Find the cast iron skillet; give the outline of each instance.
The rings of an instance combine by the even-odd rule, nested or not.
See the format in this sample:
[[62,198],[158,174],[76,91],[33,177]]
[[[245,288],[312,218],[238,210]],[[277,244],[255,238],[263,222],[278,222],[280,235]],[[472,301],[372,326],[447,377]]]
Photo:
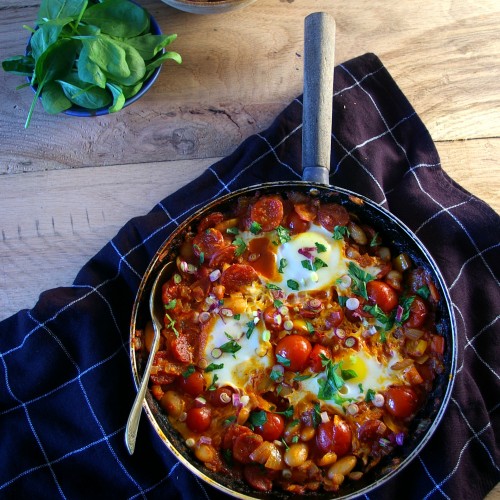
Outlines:
[[[175,258],[187,228],[196,228],[198,222],[212,211],[224,211],[235,204],[237,197],[298,191],[321,200],[338,203],[370,225],[398,252],[408,252],[415,265],[425,268],[432,276],[441,294],[441,299],[436,315],[437,331],[445,337],[444,372],[436,378],[434,387],[425,404],[414,419],[406,442],[357,481],[345,481],[337,495],[330,492],[311,492],[303,496],[320,499],[333,497],[345,499],[367,493],[390,479],[416,456],[429,440],[441,420],[450,397],[456,369],[456,328],[452,305],[444,280],[432,257],[414,234],[392,214],[365,197],[350,191],[328,185],[331,145],[333,74],[333,58],[335,27],[334,19],[324,13],[313,13],[305,21],[303,144],[303,181],[265,183],[241,189],[217,199],[192,215],[172,233],[162,245],[150,263],[140,284],[132,312],[130,354],[135,385],[139,386],[148,353],[135,350],[132,341],[150,319],[148,305],[150,290],[156,274],[163,264]],[[239,498],[268,498],[269,494],[256,492],[244,482],[210,472],[194,458],[181,437],[171,426],[165,413],[148,391],[143,407],[152,425],[168,449],[189,469],[202,479],[224,492]],[[291,498],[291,494],[273,490],[273,498]]]

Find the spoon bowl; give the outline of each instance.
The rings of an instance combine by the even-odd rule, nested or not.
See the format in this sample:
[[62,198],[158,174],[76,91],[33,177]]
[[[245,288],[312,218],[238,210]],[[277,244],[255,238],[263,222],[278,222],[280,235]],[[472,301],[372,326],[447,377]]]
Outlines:
[[161,286],[172,272],[173,262],[167,262],[159,271],[152,286],[149,299],[149,308],[154,330],[154,335],[148,359],[138,391],[130,412],[126,426],[125,437],[125,442],[130,455],[134,454],[138,428],[142,411],[143,402],[148,385],[151,370],[155,354],[158,348],[161,330],[163,326],[164,307],[162,301],[161,290]]

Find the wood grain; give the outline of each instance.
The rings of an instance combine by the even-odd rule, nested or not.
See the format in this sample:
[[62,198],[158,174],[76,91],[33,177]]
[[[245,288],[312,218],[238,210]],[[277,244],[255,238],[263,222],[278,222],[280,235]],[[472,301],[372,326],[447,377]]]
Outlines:
[[[39,104],[30,128],[24,131],[23,125],[32,96],[30,89],[14,90],[22,78],[0,72],[0,173],[4,173],[142,162],[225,156],[251,134],[268,126],[276,114],[302,91],[303,18],[314,10],[324,10],[335,16],[337,23],[337,61],[341,62],[368,51],[375,52],[389,69],[428,127],[434,140],[454,140],[500,136],[500,95],[497,75],[500,71],[500,40],[497,34],[500,15],[500,4],[497,0],[475,1],[378,2],[376,7],[367,8],[363,2],[320,0],[261,0],[243,10],[218,16],[198,16],[177,11],[157,1],[143,0],[166,33],[178,33],[178,40],[170,47],[183,55],[185,61],[179,66],[172,62],[165,64],[157,82],[144,98],[118,114],[91,119],[46,115]],[[21,1],[10,0],[11,7],[2,7],[0,23],[0,59],[23,52],[27,33],[20,27],[35,19],[37,5],[21,6]]]

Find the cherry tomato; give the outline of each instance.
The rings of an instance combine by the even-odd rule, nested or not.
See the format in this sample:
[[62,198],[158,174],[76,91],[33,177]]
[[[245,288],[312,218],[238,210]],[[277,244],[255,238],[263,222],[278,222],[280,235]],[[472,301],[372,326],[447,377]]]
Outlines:
[[311,223],[303,219],[295,212],[291,212],[286,216],[285,226],[290,230],[291,234],[297,234],[305,232],[309,229]]
[[204,390],[205,382],[202,372],[195,371],[187,377],[181,376],[179,379],[179,385],[182,390],[191,396],[196,397],[200,395]]
[[385,407],[391,414],[398,418],[406,418],[412,415],[417,410],[418,404],[418,400],[415,392],[410,386],[395,386],[388,388],[385,392]]
[[238,462],[246,464],[251,463],[251,460],[249,456],[263,441],[263,437],[257,434],[250,432],[251,433],[242,434],[236,437],[233,444],[233,458]]
[[320,344],[315,344],[310,354],[309,359],[309,365],[314,373],[318,373],[324,370],[324,367],[322,363],[324,357],[331,359],[331,355],[330,350],[326,347]]
[[320,224],[327,230],[333,232],[336,226],[344,226],[348,224],[349,220],[349,215],[346,209],[342,206],[338,204],[332,203],[321,204],[318,211],[317,218]]
[[260,197],[251,208],[251,220],[260,224],[262,231],[270,231],[276,229],[280,224],[284,214],[284,209],[282,200],[276,196]]
[[369,299],[380,307],[384,313],[388,313],[397,306],[398,302],[398,296],[394,289],[393,289],[388,285],[384,282],[376,280],[368,282],[366,286]]
[[311,344],[308,339],[300,335],[291,334],[284,337],[279,341],[276,347],[275,353],[289,361],[289,365],[287,362],[279,362],[291,371],[301,371],[306,367],[312,348]]
[[258,274],[252,266],[245,264],[233,264],[223,271],[219,282],[225,287],[227,293],[231,293],[233,291],[238,291],[242,286],[249,285],[254,281],[258,279]]
[[186,418],[186,423],[189,429],[194,432],[199,433],[206,431],[210,426],[212,420],[211,413],[210,409],[205,406],[203,407],[193,407],[188,410]]
[[428,312],[428,308],[425,302],[421,297],[415,296],[413,301],[410,307],[410,312],[409,317],[405,324],[408,328],[420,328],[424,324],[427,317]]
[[284,419],[281,415],[274,413],[266,412],[266,416],[267,418],[265,423],[259,426],[254,427],[257,434],[261,435],[264,440],[272,442],[272,441],[280,439],[283,433],[284,429]]
[[351,451],[352,441],[352,432],[347,422],[340,417],[336,415],[333,420],[324,423],[320,423],[317,429],[316,436],[316,444],[319,450],[324,454],[334,451],[338,457],[345,455]]

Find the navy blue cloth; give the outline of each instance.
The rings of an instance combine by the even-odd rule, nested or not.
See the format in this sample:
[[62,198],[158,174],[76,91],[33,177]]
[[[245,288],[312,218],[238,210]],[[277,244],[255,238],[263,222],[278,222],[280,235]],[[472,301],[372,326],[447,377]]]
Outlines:
[[[250,137],[232,154],[211,167],[192,183],[160,202],[149,214],[130,220],[106,246],[80,270],[72,286],[45,291],[31,310],[23,310],[0,323],[0,498],[111,498],[214,499],[224,496],[195,477],[166,450],[146,418],[142,418],[135,455],[129,456],[124,443],[125,424],[136,392],[129,360],[129,327],[133,301],[143,273],[158,247],[186,216],[220,195],[258,182],[300,179],[302,102],[299,96],[278,116],[268,130]],[[442,271],[452,298],[458,326],[458,367],[455,385],[446,414],[430,442],[407,468],[365,498],[451,499],[481,499],[500,479],[499,453],[500,373],[499,330],[500,218],[489,206],[461,188],[442,171],[437,151],[423,123],[376,55],[367,54],[335,67],[333,153],[330,183],[364,194],[402,219],[424,242]]]

